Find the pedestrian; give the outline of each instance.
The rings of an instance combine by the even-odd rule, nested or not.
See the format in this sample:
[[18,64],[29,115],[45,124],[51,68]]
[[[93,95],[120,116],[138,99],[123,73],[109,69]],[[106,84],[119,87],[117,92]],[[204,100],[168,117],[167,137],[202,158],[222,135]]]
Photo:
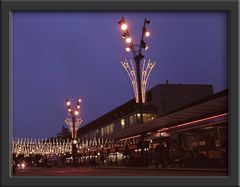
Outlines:
[[167,144],[165,143],[159,143],[156,147],[154,151],[155,153],[155,168],[157,168],[159,164],[160,166],[161,164],[162,168],[166,168],[166,158],[168,153],[167,152]]
[[104,165],[104,161],[105,159],[104,154],[101,154],[100,157],[100,168]]
[[161,158],[161,160],[162,168],[166,168],[167,167],[168,155],[168,147],[166,142],[164,142],[161,147],[162,160]]
[[179,147],[179,153],[180,157],[179,155],[180,159],[180,167],[184,167],[185,163],[185,156],[184,147],[185,146],[181,145]]
[[110,166],[114,165],[113,164],[112,158],[110,158]]
[[159,144],[155,147],[154,151],[155,163],[155,168],[157,168],[160,163],[161,155],[161,154],[160,150],[161,152],[160,148],[160,144]]

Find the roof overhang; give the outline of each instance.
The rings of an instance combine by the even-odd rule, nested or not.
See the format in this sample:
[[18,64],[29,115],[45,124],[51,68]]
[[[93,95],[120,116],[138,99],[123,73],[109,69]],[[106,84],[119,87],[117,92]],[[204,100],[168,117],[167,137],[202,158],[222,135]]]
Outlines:
[[227,95],[226,95],[219,97],[200,103],[196,105],[190,106],[165,115],[158,118],[154,120],[150,121],[130,127],[127,129],[121,130],[107,137],[117,139],[121,139],[133,136],[144,134],[158,130],[168,127],[175,126],[181,124],[188,123],[188,122],[200,120],[204,118],[208,118],[219,115],[226,114],[228,111]]

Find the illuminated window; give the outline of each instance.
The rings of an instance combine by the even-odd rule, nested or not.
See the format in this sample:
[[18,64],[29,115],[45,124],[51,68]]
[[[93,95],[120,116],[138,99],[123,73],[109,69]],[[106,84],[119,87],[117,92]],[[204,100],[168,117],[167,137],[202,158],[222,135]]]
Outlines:
[[144,122],[152,120],[156,118],[156,114],[143,114],[143,120]]
[[95,131],[97,137],[98,135],[99,137],[100,131],[98,129]]
[[125,119],[121,119],[121,129],[125,128]]
[[130,126],[133,126],[136,122],[136,115],[134,114],[135,115],[131,115],[129,118],[129,122]]
[[103,132],[104,130],[104,135],[108,134],[107,133],[107,127],[102,128],[104,129]]
[[101,128],[101,136],[105,135],[104,134],[104,130],[105,129]]
[[114,124],[110,124],[110,133],[113,133],[114,128]]
[[107,134],[110,134],[110,126],[109,124],[106,128],[107,130]]

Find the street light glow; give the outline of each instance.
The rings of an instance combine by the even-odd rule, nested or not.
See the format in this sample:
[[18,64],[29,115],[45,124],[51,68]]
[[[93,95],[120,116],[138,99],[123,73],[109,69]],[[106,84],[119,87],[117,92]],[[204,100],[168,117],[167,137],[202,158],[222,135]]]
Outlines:
[[76,117],[79,113],[79,111],[75,110],[74,114],[75,114]]
[[132,39],[129,37],[126,38],[126,43],[131,43]]
[[130,52],[131,48],[130,50],[130,47],[126,47],[126,51],[129,52]]
[[121,28],[124,32],[127,28],[128,27],[126,23],[122,23],[124,24],[121,24]]
[[150,36],[150,32],[148,31],[146,31],[145,34],[146,37],[149,37]]
[[80,99],[78,99],[79,104],[82,100]]
[[25,164],[23,163],[22,162],[21,166],[24,170],[25,167]]
[[71,111],[70,107],[68,110],[69,114]]
[[71,105],[71,103],[67,98],[66,103],[66,105],[69,106]]

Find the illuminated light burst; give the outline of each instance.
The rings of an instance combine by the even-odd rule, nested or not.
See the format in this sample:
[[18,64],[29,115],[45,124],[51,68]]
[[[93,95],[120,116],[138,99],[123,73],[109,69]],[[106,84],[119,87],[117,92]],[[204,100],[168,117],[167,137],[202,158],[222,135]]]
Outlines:
[[78,118],[76,118],[75,123],[75,136],[73,133],[73,124],[72,119],[68,118],[67,119],[66,117],[65,122],[68,126],[71,132],[72,136],[72,137],[76,137],[77,133],[77,129],[78,130],[80,126],[83,121],[82,119]]
[[131,59],[130,60],[130,66],[129,63],[125,58],[125,61],[122,62],[121,60],[121,63],[122,65],[126,71],[127,72],[132,84],[133,88],[136,101],[136,103],[139,103],[138,91],[137,82],[135,70],[135,68]]
[[145,68],[145,64],[146,60],[144,58],[142,70],[141,83],[142,98],[142,102],[145,103],[146,101],[146,88],[148,79],[151,72],[154,67],[156,62],[151,62],[150,58],[147,63],[147,65]]
[[[146,101],[146,92],[147,82],[150,74],[152,70],[155,65],[156,61],[152,62],[151,61],[149,58],[146,65],[146,61],[144,58],[143,65],[141,75],[141,86],[142,98],[142,102],[145,103]],[[127,73],[130,79],[132,84],[135,97],[136,103],[139,103],[139,97],[137,81],[136,74],[135,65],[134,67],[133,62],[130,58],[130,64],[126,59],[123,61],[121,61],[122,66],[123,66]]]

